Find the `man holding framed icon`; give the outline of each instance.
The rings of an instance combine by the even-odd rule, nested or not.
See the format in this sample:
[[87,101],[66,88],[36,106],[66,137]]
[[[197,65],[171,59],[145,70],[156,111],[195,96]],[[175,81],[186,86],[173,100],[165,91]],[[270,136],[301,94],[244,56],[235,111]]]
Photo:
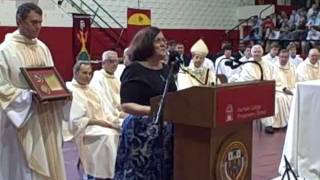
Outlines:
[[[41,28],[42,18],[42,10],[36,5],[32,3],[24,3],[18,7],[16,18],[18,27],[16,31],[7,34],[4,41],[0,46],[0,179],[39,180],[37,179],[65,180],[64,164],[63,160],[62,147],[61,122],[63,118],[62,108],[64,101],[55,99],[46,103],[42,103],[34,100],[36,89],[32,90],[27,81],[22,75],[20,68],[37,67],[53,67],[54,65],[49,49],[44,43],[37,39]],[[52,71],[45,71],[44,74],[47,75],[45,79],[46,84],[41,84],[40,89],[45,92],[62,90],[62,86],[57,85],[58,82],[54,74],[47,74]],[[34,76],[36,82],[41,81],[41,73],[36,72],[40,75]],[[43,86],[48,85],[49,89]]]

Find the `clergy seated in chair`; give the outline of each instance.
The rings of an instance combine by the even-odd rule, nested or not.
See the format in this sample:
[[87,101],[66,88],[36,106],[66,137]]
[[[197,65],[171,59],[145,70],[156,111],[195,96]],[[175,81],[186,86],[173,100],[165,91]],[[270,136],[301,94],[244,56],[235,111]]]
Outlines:
[[100,179],[113,178],[117,149],[119,138],[119,130],[120,126],[118,122],[118,118],[114,116],[104,108],[104,102],[100,96],[101,93],[89,86],[92,75],[92,69],[91,64],[87,61],[78,61],[75,65],[73,70],[74,78],[72,81],[67,83],[67,87],[72,93],[72,101],[70,113],[69,128],[74,137],[74,140],[77,146],[84,171],[89,177],[100,178]]
[[110,51],[105,51],[102,56],[102,69],[95,71],[93,75],[92,79],[89,85],[98,91],[103,99],[105,103],[105,108],[112,113],[113,116],[118,118],[118,119],[121,123],[123,120],[127,115],[128,114],[124,113],[121,107],[120,100],[120,83],[121,83],[119,79],[115,77],[115,73],[118,68],[118,61],[119,61],[117,52],[109,50]]
[[[215,74],[211,68],[208,68],[204,66],[205,57],[206,57],[208,53],[208,49],[206,45],[202,39],[200,39],[193,45],[191,49],[192,57],[189,67],[185,68],[186,67],[181,67],[181,69],[177,76],[177,86],[179,90],[188,88],[194,86],[209,86],[215,83],[216,82],[216,78]],[[217,82],[220,83],[219,79],[217,79]]]
[[309,52],[307,59],[303,61],[303,62],[299,64],[296,70],[296,75],[297,81],[301,82],[311,80],[315,80],[320,79],[320,67],[319,60],[320,56],[319,51],[318,49],[310,49]]
[[[263,50],[262,46],[260,45],[254,45],[251,50],[252,57],[250,60],[258,62],[261,66],[263,71],[263,76],[264,80],[272,80],[272,68],[271,63],[265,60],[262,60]],[[259,80],[261,75],[261,73],[259,68],[260,67],[255,64],[251,63],[248,63],[244,65],[239,78],[238,81],[242,82],[243,81],[252,81]],[[273,133],[274,131],[272,126],[273,124],[273,117],[268,117],[260,119],[262,123],[265,127],[265,131],[268,133]]]
[[275,107],[275,113],[272,126],[274,128],[280,128],[285,127],[287,126],[287,122],[289,118],[289,114],[292,98],[293,93],[293,89],[295,88],[296,79],[295,72],[295,66],[290,62],[289,61],[289,51],[285,49],[281,50],[279,56],[279,60],[274,64],[273,71],[273,78],[276,82]]

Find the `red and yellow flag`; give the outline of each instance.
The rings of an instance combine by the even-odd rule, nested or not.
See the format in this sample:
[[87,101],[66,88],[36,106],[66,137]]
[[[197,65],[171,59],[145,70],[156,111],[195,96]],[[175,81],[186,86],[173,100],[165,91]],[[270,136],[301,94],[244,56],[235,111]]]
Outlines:
[[150,10],[142,9],[138,9],[128,8],[127,13],[127,37],[130,42],[131,40],[136,33],[141,29],[145,27],[151,26],[151,12]]

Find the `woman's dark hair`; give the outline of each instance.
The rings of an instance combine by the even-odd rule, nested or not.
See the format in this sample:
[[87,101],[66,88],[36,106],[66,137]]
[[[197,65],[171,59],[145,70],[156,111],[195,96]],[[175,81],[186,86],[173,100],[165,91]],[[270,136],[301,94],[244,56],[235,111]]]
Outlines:
[[130,44],[128,53],[130,61],[145,61],[154,54],[154,41],[156,36],[160,33],[160,29],[156,27],[148,27],[141,30],[135,35]]

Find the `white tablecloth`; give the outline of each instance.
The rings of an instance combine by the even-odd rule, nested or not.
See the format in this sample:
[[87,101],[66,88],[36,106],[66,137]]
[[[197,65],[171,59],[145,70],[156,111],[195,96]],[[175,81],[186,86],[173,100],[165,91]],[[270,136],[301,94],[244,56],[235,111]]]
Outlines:
[[[287,132],[283,152],[284,156],[285,154],[295,172],[299,175],[297,176],[304,178],[308,180],[320,180],[320,79],[315,81],[311,81],[298,83],[296,89],[291,108],[290,113]],[[283,156],[280,164],[279,169],[280,174],[284,174],[283,173],[285,169],[285,165]]]

